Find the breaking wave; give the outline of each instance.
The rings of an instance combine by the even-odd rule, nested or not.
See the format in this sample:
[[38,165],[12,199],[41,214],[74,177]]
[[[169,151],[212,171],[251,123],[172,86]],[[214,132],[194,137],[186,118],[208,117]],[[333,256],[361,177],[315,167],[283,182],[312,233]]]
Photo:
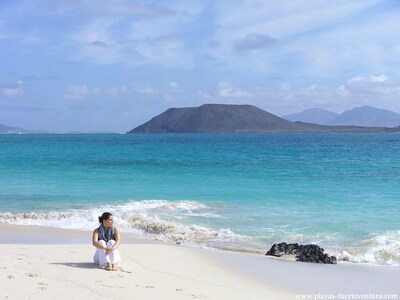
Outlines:
[[389,231],[383,234],[377,235],[379,234],[374,235],[369,239],[363,241],[354,247],[348,247],[347,249],[340,252],[336,252],[335,254],[340,260],[354,262],[374,264],[387,265],[396,267],[400,267],[400,230],[398,231]]
[[212,219],[222,218],[221,216],[212,212],[212,206],[192,201],[179,201],[175,202],[163,200],[146,200],[130,202],[122,205],[110,206],[104,206],[97,208],[89,209],[61,211],[21,213],[4,213],[0,214],[0,223],[4,223],[24,225],[46,226],[69,229],[73,229],[90,230],[98,226],[98,217],[102,212],[107,211],[112,213],[117,226],[126,232],[131,232],[137,234],[143,234],[157,240],[199,247],[210,247],[235,249],[242,244],[244,249],[245,242],[251,238],[234,233],[230,228],[225,228],[213,229],[206,226],[193,224],[189,222],[195,218]]
[[[150,238],[167,242],[197,247],[216,248],[226,250],[265,253],[273,243],[281,242],[271,230],[262,236],[245,235],[235,232],[237,228],[232,229],[222,224],[227,224],[224,219],[233,218],[223,214],[227,207],[220,203],[203,203],[190,201],[142,200],[144,201],[133,201],[118,205],[112,205],[86,209],[74,209],[63,211],[20,213],[0,213],[0,223],[25,225],[46,226],[69,229],[91,230],[98,226],[98,216],[107,211],[113,213],[116,224],[124,232],[148,236]],[[341,261],[386,265],[400,267],[400,230],[373,235],[369,238],[351,246],[340,244],[336,236],[324,236],[323,240],[315,236],[306,236],[300,233],[286,232],[284,240],[305,243],[329,244],[333,247],[324,247],[329,255],[334,255]]]

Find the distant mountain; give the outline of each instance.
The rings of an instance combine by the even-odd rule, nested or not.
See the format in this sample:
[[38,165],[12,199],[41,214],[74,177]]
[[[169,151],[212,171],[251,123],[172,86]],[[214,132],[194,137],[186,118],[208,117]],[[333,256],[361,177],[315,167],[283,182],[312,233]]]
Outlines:
[[114,134],[118,132],[106,131],[55,131],[35,130],[30,130],[22,128],[9,126],[8,125],[0,124],[0,134]]
[[27,130],[23,129],[24,128],[13,127],[2,124],[0,124],[0,134],[12,134],[27,133]]
[[369,128],[353,126],[329,126],[305,123],[301,122],[291,122],[251,105],[234,105],[212,104],[206,104],[199,107],[175,108],[171,108],[141,125],[128,132],[131,133],[257,133],[268,132],[281,133],[285,132],[290,133],[329,132],[371,132],[400,131],[400,127],[392,129],[378,128]]
[[369,106],[362,106],[345,111],[327,124],[332,125],[353,125],[357,126],[378,127],[395,127],[400,125],[400,115],[392,111],[388,110],[381,109]]
[[338,116],[338,114],[321,108],[311,108],[299,113],[283,116],[284,119],[294,122],[298,121],[308,123],[320,124],[325,125],[323,124],[328,124]]
[[257,132],[266,130],[276,132],[295,130],[296,126],[292,123],[251,105],[234,105],[212,104],[206,104],[199,107],[177,108],[171,108],[142,125],[132,130],[131,133],[166,133],[175,132],[186,133],[213,133],[236,132]]
[[47,134],[52,133],[47,131],[41,130],[32,130],[18,127],[14,127],[2,124],[0,124],[0,134]]

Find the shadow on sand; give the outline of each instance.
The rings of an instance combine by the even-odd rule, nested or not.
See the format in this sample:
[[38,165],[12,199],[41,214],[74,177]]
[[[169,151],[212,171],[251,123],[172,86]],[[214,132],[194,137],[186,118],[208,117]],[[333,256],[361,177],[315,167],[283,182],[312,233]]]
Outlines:
[[100,267],[92,262],[71,262],[67,263],[52,263],[50,264],[57,265],[61,265],[75,268],[90,269],[100,269]]

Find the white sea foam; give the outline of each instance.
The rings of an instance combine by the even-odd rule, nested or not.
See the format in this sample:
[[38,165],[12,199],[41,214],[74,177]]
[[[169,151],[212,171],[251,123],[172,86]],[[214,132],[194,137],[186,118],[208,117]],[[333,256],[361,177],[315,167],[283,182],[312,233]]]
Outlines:
[[93,228],[97,224],[95,220],[97,219],[99,214],[92,210],[69,210],[71,211],[53,212],[42,212],[20,213],[13,214],[7,213],[0,214],[0,223],[5,223],[23,225],[47,226],[59,228],[76,229],[80,229],[87,230]]
[[141,230],[144,233],[156,239],[171,242],[195,246],[212,246],[214,242],[239,242],[245,239],[246,237],[236,234],[228,228],[221,228],[216,230],[192,224],[189,225],[176,222],[163,220],[157,217],[142,216],[138,214],[134,215],[126,214],[121,217],[126,223],[126,224],[132,228]]
[[145,200],[143,201],[134,201],[121,205],[117,205],[113,206],[109,205],[91,209],[83,210],[72,210],[57,212],[42,212],[20,213],[13,214],[9,213],[0,214],[0,223],[6,223],[24,225],[46,226],[71,229],[76,229],[89,230],[98,226],[98,217],[102,212],[107,211],[111,212],[114,216],[117,226],[126,232],[142,233],[155,239],[170,242],[195,246],[208,246],[212,247],[214,243],[233,243],[243,241],[246,237],[234,233],[231,229],[227,228],[212,229],[194,224],[186,224],[179,222],[184,216],[195,217],[220,218],[219,214],[214,214],[207,205],[193,201],[179,201],[175,202],[163,200]]
[[143,216],[162,216],[166,217],[171,216],[197,216],[220,217],[217,215],[210,213],[208,207],[201,203],[193,201],[175,201],[177,202],[162,200],[145,200],[141,201],[133,201],[119,205],[107,205],[96,208],[86,209],[75,209],[64,211],[36,212],[10,214],[12,213],[0,213],[0,223],[8,223],[28,225],[48,226],[75,229],[87,229],[92,227],[97,224],[98,217],[103,211],[108,211],[114,214],[117,222],[121,221],[123,225],[124,223],[122,216],[133,214],[137,214]]
[[210,224],[223,224],[224,218],[223,214],[224,206],[219,203],[207,204],[191,201],[143,200],[145,201],[133,201],[119,205],[110,205],[87,209],[80,209],[61,211],[21,213],[0,213],[0,223],[57,227],[60,228],[90,230],[98,226],[98,216],[107,211],[113,213],[117,225],[122,231],[146,235],[154,239],[198,247],[212,247],[222,249],[257,252],[265,252],[274,243],[283,241],[290,242],[296,242],[304,244],[313,243],[321,245],[329,255],[335,255],[339,260],[357,262],[395,266],[400,267],[400,231],[391,231],[378,235],[373,235],[368,239],[349,246],[344,244],[340,244],[340,237],[333,235],[307,235],[297,232],[289,232],[282,228],[278,231],[263,229],[263,236],[247,236],[236,232],[228,226]]
[[349,247],[342,251],[336,251],[337,257],[341,260],[374,264],[381,264],[393,266],[400,267],[400,230],[398,231],[389,231],[383,234],[379,234],[373,235],[370,239],[362,241],[360,244],[354,247]]

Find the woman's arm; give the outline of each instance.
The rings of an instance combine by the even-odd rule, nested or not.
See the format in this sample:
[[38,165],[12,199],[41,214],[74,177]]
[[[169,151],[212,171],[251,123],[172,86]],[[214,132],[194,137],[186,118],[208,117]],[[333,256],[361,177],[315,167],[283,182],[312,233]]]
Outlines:
[[115,243],[112,248],[112,250],[114,250],[118,248],[121,242],[121,238],[119,230],[116,228],[114,228],[115,242]]
[[92,245],[98,249],[103,250],[107,250],[107,248],[103,247],[98,241],[98,233],[96,228],[93,232],[92,239]]

